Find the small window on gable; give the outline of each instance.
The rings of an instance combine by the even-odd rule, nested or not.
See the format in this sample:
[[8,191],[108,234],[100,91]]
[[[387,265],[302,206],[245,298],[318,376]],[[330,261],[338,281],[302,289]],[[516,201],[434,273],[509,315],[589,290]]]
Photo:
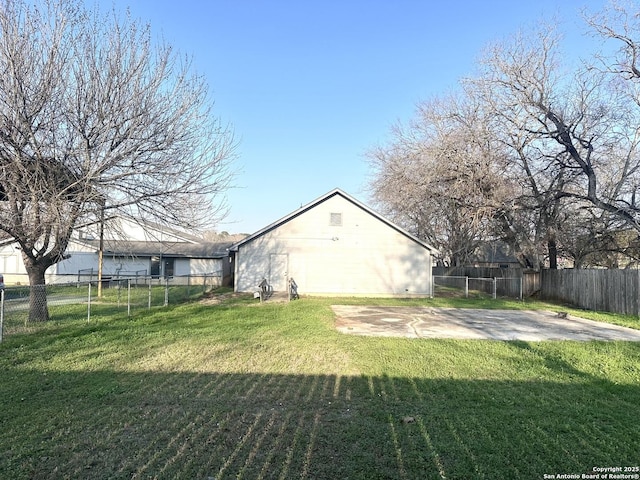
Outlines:
[[342,226],[342,213],[330,213],[330,223],[329,221],[330,226]]

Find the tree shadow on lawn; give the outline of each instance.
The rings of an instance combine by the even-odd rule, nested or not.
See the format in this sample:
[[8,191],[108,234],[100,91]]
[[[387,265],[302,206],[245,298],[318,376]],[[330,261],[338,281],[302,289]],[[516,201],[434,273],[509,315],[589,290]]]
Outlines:
[[598,465],[635,465],[640,447],[640,418],[635,414],[640,396],[640,385],[614,385],[582,376],[574,383],[402,378],[362,376],[182,373],[127,373],[110,371],[53,372],[15,369],[0,383],[0,475],[4,478],[282,478],[334,479],[339,478],[436,478],[459,479],[488,478],[542,478],[545,473],[583,473]]

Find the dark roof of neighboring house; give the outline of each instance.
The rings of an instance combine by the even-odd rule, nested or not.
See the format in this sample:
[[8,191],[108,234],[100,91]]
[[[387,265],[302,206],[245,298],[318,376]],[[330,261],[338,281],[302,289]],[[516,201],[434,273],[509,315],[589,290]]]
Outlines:
[[[223,258],[229,256],[229,247],[233,244],[230,242],[202,242],[198,243],[184,242],[164,242],[142,241],[124,241],[104,240],[104,255],[137,256],[158,256],[173,257],[196,258]],[[99,246],[99,240],[74,240],[98,250]]]
[[371,215],[416,243],[431,251],[432,254],[438,254],[437,249],[416,237],[384,217],[353,197],[338,188],[336,188],[306,205],[285,216],[273,223],[256,232],[231,246],[229,250],[237,251],[239,247],[273,230],[308,211],[327,200],[335,196],[340,196]]

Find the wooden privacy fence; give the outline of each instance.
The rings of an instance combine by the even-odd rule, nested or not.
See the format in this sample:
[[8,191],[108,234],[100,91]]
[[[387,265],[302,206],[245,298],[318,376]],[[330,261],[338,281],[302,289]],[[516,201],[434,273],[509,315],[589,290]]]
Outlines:
[[[515,296],[513,290],[518,285],[514,282],[519,276],[522,280],[522,296],[526,297],[539,293],[541,299],[566,303],[585,309],[640,316],[640,270],[576,269],[543,270],[539,273],[515,268],[504,269],[483,267],[433,267],[434,280],[439,284],[463,289],[485,290],[490,293],[486,288],[490,288],[489,282],[485,282],[488,287],[483,289],[480,280],[497,280],[492,288],[496,289],[498,296]],[[500,285],[505,287],[512,286],[503,290]]]
[[562,269],[560,270],[542,270],[541,275],[541,297],[545,299],[569,303],[585,309],[618,313],[632,315],[640,315],[640,270],[577,269]]

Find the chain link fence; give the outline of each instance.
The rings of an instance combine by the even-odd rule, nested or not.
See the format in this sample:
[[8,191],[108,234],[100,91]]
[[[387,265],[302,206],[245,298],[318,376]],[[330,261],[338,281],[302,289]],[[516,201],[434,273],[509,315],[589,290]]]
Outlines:
[[490,297],[494,298],[503,297],[523,299],[523,277],[485,278],[476,278],[465,276],[437,276],[433,275],[434,291],[434,296],[461,296],[475,298]]
[[62,283],[34,286],[8,286],[0,292],[0,341],[6,336],[18,333],[26,333],[36,329],[45,321],[59,321],[85,319],[88,323],[97,318],[118,315],[131,316],[138,312],[157,307],[179,304],[197,298],[221,285],[222,281],[220,274],[179,276],[167,278],[137,277],[104,280],[99,290],[97,282],[84,282]]

